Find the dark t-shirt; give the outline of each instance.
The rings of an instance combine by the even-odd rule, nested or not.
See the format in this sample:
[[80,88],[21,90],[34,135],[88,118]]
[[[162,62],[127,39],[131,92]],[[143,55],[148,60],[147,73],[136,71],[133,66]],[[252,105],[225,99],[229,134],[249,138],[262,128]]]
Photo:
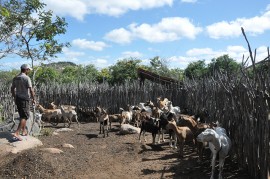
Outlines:
[[32,86],[31,80],[29,76],[28,76],[24,73],[20,73],[19,75],[13,78],[12,88],[13,87],[15,88],[15,92],[16,96],[22,99],[26,100],[30,100],[30,97],[29,88],[33,87]]

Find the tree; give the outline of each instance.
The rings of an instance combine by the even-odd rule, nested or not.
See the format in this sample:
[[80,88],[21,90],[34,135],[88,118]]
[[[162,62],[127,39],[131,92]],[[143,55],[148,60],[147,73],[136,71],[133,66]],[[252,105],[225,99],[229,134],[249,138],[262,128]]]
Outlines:
[[134,80],[137,79],[137,72],[138,64],[142,61],[140,60],[130,58],[132,59],[126,59],[120,60],[114,65],[110,67],[109,66],[109,70],[111,75],[110,83],[113,84],[117,83],[118,84],[122,84],[126,81]]
[[7,55],[11,53],[12,53],[15,48],[15,45],[14,40],[17,40],[12,37],[16,37],[15,36],[13,31],[15,23],[7,23],[6,24],[5,19],[10,17],[10,13],[9,12],[6,8],[2,6],[2,1],[0,1],[0,38],[0,59],[4,58]]
[[97,76],[97,80],[99,83],[103,83],[105,81],[110,81],[108,82],[112,81],[111,78],[111,77],[110,73],[109,68],[104,68],[99,71],[101,72],[98,72]]
[[183,70],[179,68],[174,68],[176,69],[171,69],[170,71],[171,77],[177,80],[178,80],[182,81],[184,77],[184,70]]
[[208,74],[212,76],[217,72],[221,73],[234,74],[240,69],[240,64],[238,64],[235,60],[231,58],[228,55],[224,55],[212,60],[211,63],[208,64]]
[[47,83],[51,81],[58,81],[59,79],[60,74],[59,73],[56,69],[51,67],[46,67],[46,66],[44,67],[40,67],[38,71],[37,69],[36,78],[36,84],[45,83]]
[[61,76],[62,76],[61,80],[63,81],[61,82],[67,83],[76,82],[74,81],[78,80],[78,75],[80,67],[74,66],[67,66],[62,72]]
[[150,65],[149,70],[154,73],[159,74],[157,75],[171,77],[170,72],[170,70],[166,64],[169,63],[164,59],[162,59],[158,56],[155,57],[151,59],[150,60]]
[[39,60],[47,60],[51,57],[56,57],[56,54],[62,52],[62,48],[69,45],[68,43],[61,43],[55,38],[60,35],[65,33],[67,25],[64,18],[61,18],[57,16],[53,17],[53,11],[44,11],[45,4],[38,0],[3,0],[1,6],[3,8],[7,10],[8,15],[1,15],[1,34],[3,29],[5,33],[0,35],[1,43],[7,43],[2,39],[5,37],[12,40],[12,47],[16,47],[16,51],[11,51],[24,58],[31,59],[32,65],[33,68],[33,62]]
[[185,76],[190,79],[194,78],[198,78],[202,77],[206,74],[207,70],[206,65],[204,60],[200,60],[196,62],[191,62],[184,71]]

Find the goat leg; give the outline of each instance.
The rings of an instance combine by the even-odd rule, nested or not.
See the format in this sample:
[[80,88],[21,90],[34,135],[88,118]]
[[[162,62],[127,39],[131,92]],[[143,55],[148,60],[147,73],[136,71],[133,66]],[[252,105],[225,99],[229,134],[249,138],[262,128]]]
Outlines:
[[222,173],[225,160],[225,156],[224,158],[219,156],[219,178],[217,179],[222,179]]
[[213,154],[212,161],[211,162],[212,170],[210,179],[214,179],[214,175],[215,167],[216,155],[218,154],[214,153]]

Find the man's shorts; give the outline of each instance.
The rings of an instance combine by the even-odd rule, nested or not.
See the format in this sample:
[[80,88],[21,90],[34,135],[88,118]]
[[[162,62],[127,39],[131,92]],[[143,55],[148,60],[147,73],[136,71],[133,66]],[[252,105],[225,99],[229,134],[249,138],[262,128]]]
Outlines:
[[16,97],[16,103],[18,111],[20,118],[21,119],[26,119],[26,120],[28,119],[30,115],[29,100],[22,99],[18,97]]

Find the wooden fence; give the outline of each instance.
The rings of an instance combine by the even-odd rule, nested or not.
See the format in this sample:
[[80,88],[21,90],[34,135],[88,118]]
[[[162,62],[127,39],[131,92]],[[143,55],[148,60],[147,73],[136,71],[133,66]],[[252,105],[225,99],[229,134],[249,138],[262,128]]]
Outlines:
[[[183,86],[176,85],[166,88],[158,84],[147,82],[140,87],[139,82],[129,83],[119,86],[109,86],[106,84],[99,85],[91,83],[58,84],[53,83],[46,85],[38,86],[37,93],[39,103],[47,107],[50,102],[54,101],[58,103],[75,105],[80,108],[91,109],[98,105],[107,108],[110,113],[118,113],[120,107],[124,107],[129,104],[133,105],[147,100],[151,100],[155,102],[158,96],[166,97],[181,108],[187,107],[196,112],[203,108],[208,109],[211,118],[206,122],[219,121],[228,132],[233,144],[233,153],[237,160],[240,166],[248,169],[250,175],[254,178],[266,178],[269,171],[270,151],[269,143],[270,141],[270,117],[269,113],[270,93],[270,79],[269,74],[256,74],[253,79],[247,78],[244,74],[241,76],[217,75],[212,78],[207,78],[200,80],[185,80]],[[10,86],[6,84],[0,84],[3,89],[0,94],[1,99],[0,103],[3,107],[3,113],[6,118],[12,115],[12,99],[9,91]]]

